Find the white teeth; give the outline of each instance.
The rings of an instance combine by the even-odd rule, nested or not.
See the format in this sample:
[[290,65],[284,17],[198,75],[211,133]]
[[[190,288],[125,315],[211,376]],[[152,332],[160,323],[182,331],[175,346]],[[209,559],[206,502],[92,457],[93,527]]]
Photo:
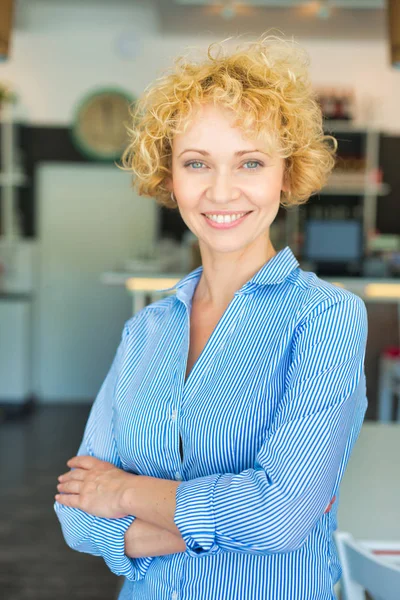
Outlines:
[[217,215],[206,213],[205,214],[207,218],[216,222],[221,223],[229,223],[234,221],[240,218],[246,214],[245,211],[244,213],[240,213],[233,215],[220,215],[222,214]]

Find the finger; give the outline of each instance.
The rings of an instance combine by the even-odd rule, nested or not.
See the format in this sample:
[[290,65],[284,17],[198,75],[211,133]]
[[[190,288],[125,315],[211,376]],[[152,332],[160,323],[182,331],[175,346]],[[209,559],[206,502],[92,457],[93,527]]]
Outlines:
[[57,494],[56,496],[55,494],[55,499],[61,504],[75,508],[80,508],[79,495],[71,494]]
[[80,481],[84,480],[84,479],[87,474],[85,470],[80,468],[76,468],[76,469],[70,471],[59,476],[58,479],[60,481],[66,481],[71,479],[75,479]]
[[57,489],[61,492],[77,494],[80,492],[81,484],[79,481],[71,480],[70,481],[62,483],[57,484]]
[[94,466],[94,462],[97,460],[92,457],[88,456],[75,456],[73,457],[66,462],[67,466],[72,467],[78,467],[86,469],[90,469]]

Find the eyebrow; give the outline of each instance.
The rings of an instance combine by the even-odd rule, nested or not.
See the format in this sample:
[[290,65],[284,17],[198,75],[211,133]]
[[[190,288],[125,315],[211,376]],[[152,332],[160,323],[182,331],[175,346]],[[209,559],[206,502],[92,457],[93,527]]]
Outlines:
[[[252,153],[257,152],[262,153],[268,156],[267,153],[257,149],[253,149],[255,150],[243,150],[237,151],[233,154],[236,156],[240,156],[248,153]],[[192,151],[197,152],[203,155],[208,156],[210,155],[210,153],[204,150],[192,148],[188,148],[190,149],[186,149],[179,154],[178,158],[183,154],[186,152]]]

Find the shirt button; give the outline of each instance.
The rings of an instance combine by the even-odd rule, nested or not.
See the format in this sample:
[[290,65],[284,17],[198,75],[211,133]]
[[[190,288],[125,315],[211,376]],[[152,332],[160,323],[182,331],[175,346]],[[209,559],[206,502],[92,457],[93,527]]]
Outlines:
[[171,419],[174,423],[176,421],[177,415],[177,410],[175,409],[173,409],[171,413]]
[[175,474],[176,481],[177,480],[182,480],[182,478],[181,473],[177,471]]
[[177,591],[173,591],[171,596],[172,600],[177,600],[178,596],[178,595]]

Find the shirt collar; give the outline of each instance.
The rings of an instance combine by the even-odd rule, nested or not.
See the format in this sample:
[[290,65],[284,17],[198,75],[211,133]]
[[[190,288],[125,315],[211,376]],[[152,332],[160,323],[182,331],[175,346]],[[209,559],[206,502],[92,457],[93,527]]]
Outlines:
[[[264,264],[238,291],[242,293],[247,293],[253,290],[255,286],[277,284],[285,280],[293,270],[300,265],[289,246],[286,246]],[[164,288],[157,291],[171,291],[177,288],[177,296],[191,298],[192,294],[202,273],[203,266],[201,265],[182,278],[173,286],[169,288]]]

